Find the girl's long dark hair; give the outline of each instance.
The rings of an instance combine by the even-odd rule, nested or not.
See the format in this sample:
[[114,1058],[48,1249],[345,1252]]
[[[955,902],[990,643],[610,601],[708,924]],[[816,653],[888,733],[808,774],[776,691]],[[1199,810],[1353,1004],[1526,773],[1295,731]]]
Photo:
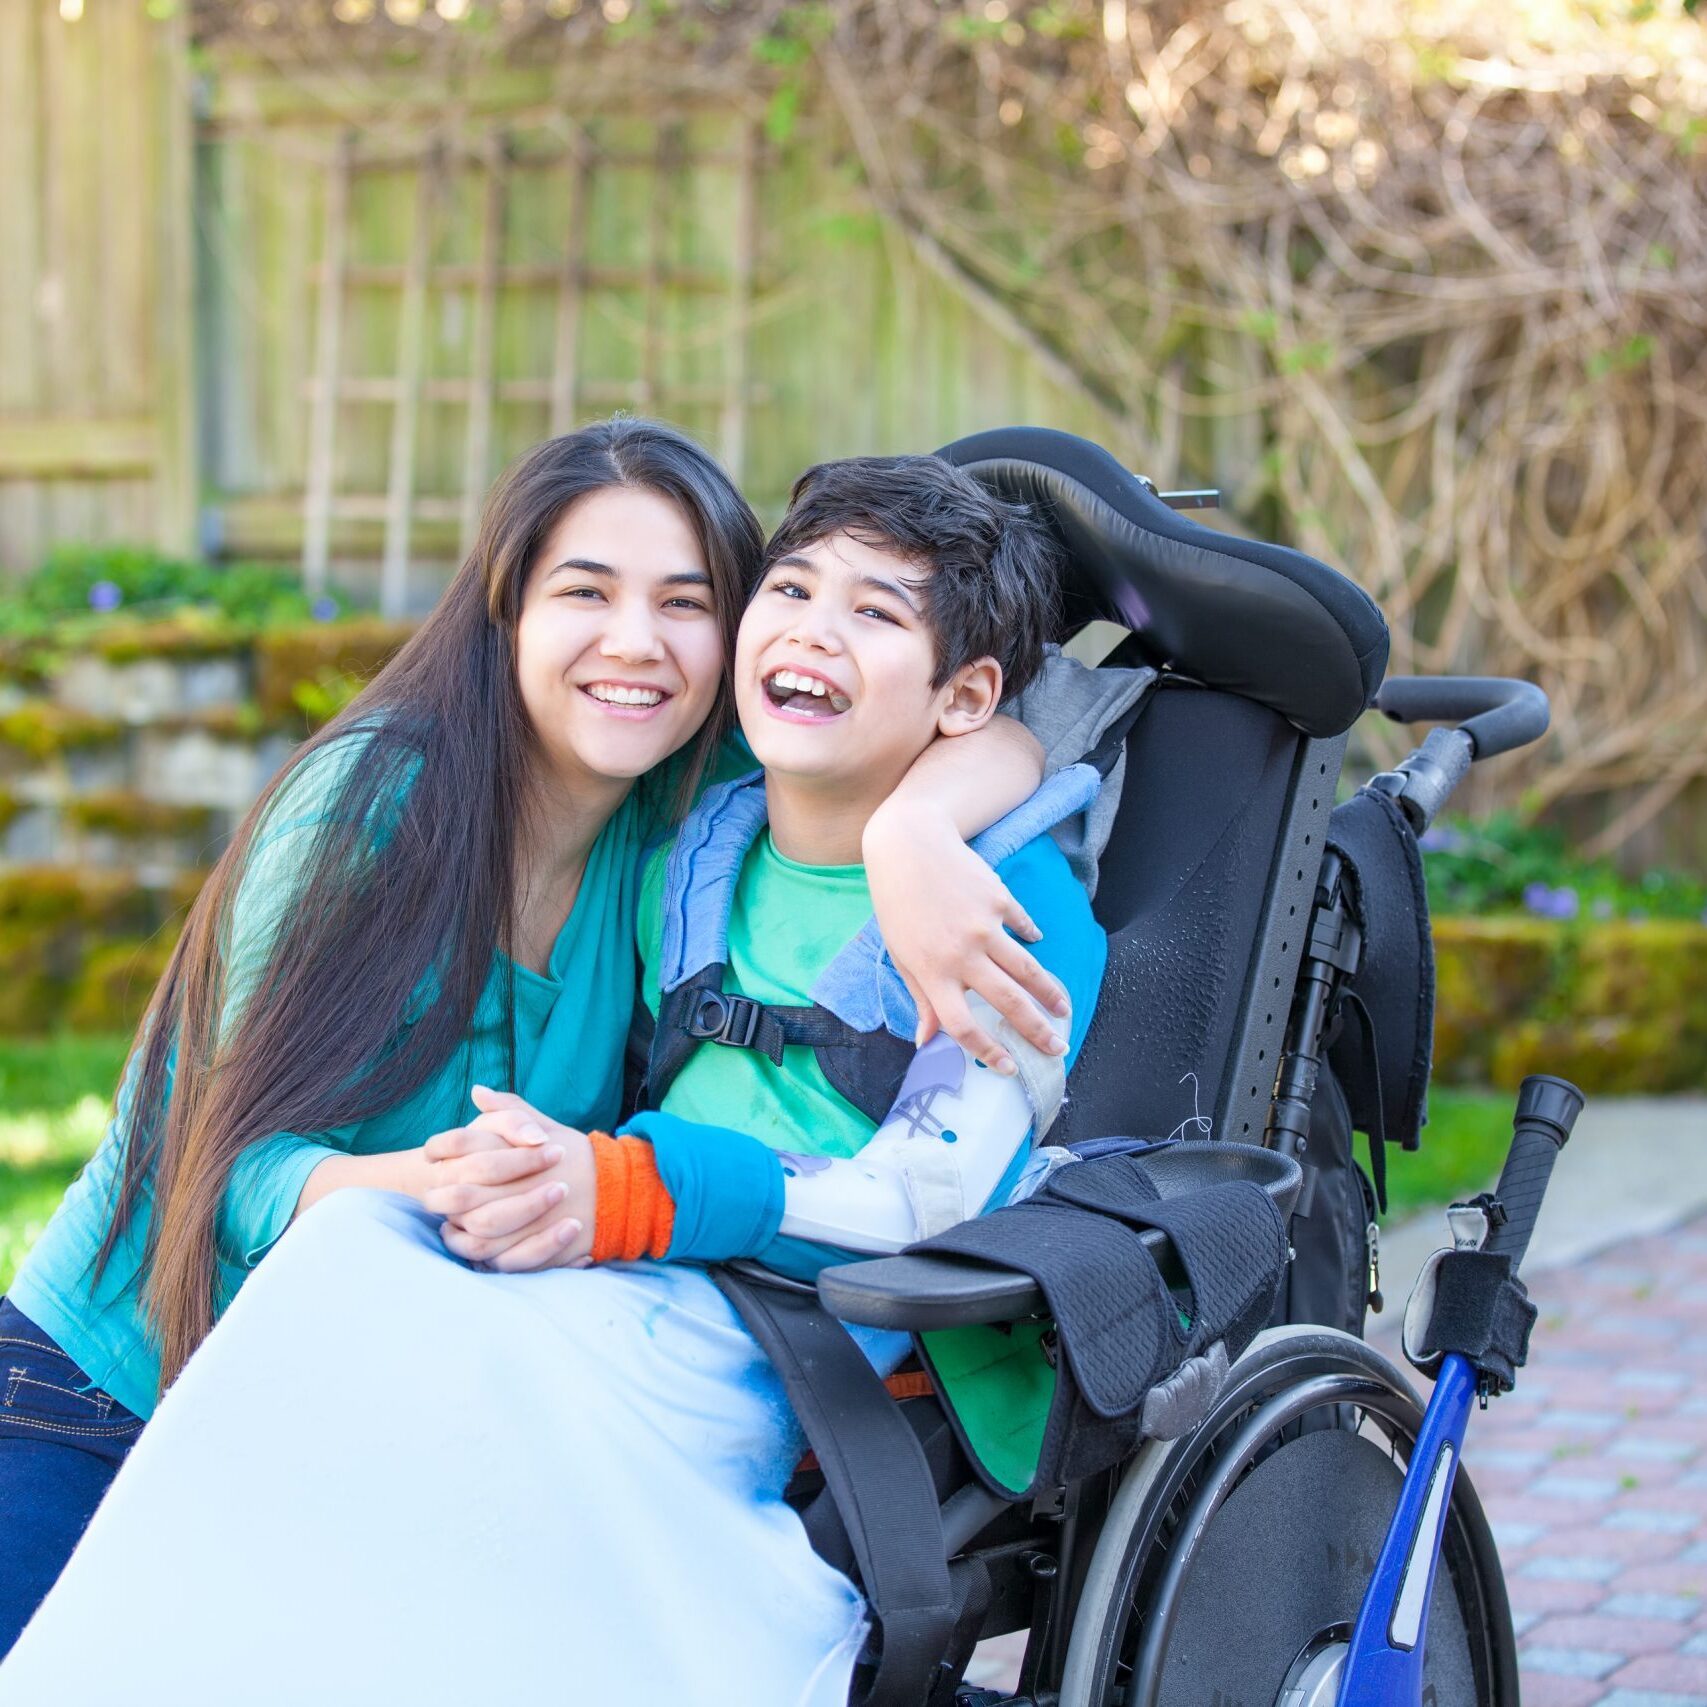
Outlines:
[[[621,417],[539,445],[510,469],[490,495],[474,549],[421,629],[341,716],[302,747],[252,808],[198,898],[141,1028],[125,1073],[129,1119],[122,1176],[96,1269],[104,1268],[130,1221],[153,1200],[139,1283],[166,1386],[212,1326],[216,1312],[218,1216],[234,1163],[245,1148],[277,1132],[310,1134],[378,1115],[424,1085],[461,1043],[498,951],[510,945],[517,845],[536,748],[516,680],[514,633],[528,574],[566,508],[587,493],[619,484],[650,490],[676,503],[699,535],[728,656],[763,537],[754,514],[716,463],[688,438],[661,424]],[[349,762],[339,765],[262,968],[228,1014],[225,959],[234,897],[269,807],[325,748],[343,739]],[[684,756],[683,792],[731,721],[726,682],[705,727]],[[436,997],[413,1024],[404,1016],[424,986]]]

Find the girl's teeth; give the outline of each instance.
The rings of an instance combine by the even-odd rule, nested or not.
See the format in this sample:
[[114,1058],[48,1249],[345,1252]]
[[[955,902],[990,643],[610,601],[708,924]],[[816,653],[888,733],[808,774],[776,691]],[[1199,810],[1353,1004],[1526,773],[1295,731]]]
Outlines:
[[661,691],[611,686],[600,684],[588,690],[592,696],[608,703],[623,705],[648,706],[658,703],[662,697]]

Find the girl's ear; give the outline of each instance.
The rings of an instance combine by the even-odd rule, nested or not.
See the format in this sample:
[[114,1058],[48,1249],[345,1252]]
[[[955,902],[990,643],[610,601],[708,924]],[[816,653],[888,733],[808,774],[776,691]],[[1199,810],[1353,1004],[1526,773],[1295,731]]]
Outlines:
[[964,735],[984,726],[995,713],[1002,695],[1003,676],[1000,664],[992,657],[985,657],[963,666],[946,686],[938,721],[938,733],[945,736]]

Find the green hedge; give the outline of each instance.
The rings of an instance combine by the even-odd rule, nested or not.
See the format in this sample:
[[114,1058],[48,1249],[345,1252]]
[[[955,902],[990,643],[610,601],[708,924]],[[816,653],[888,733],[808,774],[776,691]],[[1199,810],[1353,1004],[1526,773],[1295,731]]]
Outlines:
[[111,1031],[134,1027],[168,958],[184,914],[206,873],[195,872],[166,890],[143,886],[125,873],[92,868],[25,867],[0,874],[0,964],[7,972],[0,980],[0,1035],[40,1036],[68,1027],[82,1031]]
[[[1556,1071],[1595,1093],[1657,1093],[1707,1089],[1707,924],[1677,920],[1566,923],[1518,916],[1485,918],[1444,917],[1434,920],[1437,963],[1436,1078],[1441,1084],[1512,1088],[1529,1071]],[[0,877],[0,1010],[0,1035],[42,1035],[63,1027],[90,1034],[134,1025],[170,953],[184,914],[206,873],[190,872],[170,891],[145,888],[119,873],[24,867]]]
[[1441,1082],[1514,1088],[1525,1074],[1541,1070],[1561,1074],[1593,1093],[1656,1093],[1707,1089],[1707,924],[1675,919],[1566,923],[1526,917],[1444,918],[1433,921],[1437,963],[1436,1076]]

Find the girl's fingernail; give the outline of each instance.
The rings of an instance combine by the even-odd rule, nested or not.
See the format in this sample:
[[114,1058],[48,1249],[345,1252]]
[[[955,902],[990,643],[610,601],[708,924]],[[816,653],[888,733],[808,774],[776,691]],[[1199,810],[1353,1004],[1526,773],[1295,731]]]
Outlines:
[[553,1165],[562,1160],[564,1153],[563,1148],[559,1145],[552,1144],[544,1147],[541,1152],[541,1159],[548,1166]]
[[566,1219],[557,1224],[555,1231],[557,1242],[562,1245],[566,1245],[572,1242],[582,1231],[582,1223],[574,1219]]
[[1057,1035],[1051,1035],[1048,1046],[1048,1053],[1056,1055],[1065,1055],[1067,1048],[1067,1042]]
[[559,1181],[548,1187],[546,1195],[549,1203],[554,1205],[562,1201],[568,1194],[568,1187]]
[[518,1128],[519,1136],[525,1141],[531,1144],[544,1143],[546,1136],[544,1129],[534,1123],[525,1123]]
[[1017,1067],[1011,1056],[1004,1055],[996,1060],[994,1070],[1005,1076],[1015,1076],[1017,1072]]

